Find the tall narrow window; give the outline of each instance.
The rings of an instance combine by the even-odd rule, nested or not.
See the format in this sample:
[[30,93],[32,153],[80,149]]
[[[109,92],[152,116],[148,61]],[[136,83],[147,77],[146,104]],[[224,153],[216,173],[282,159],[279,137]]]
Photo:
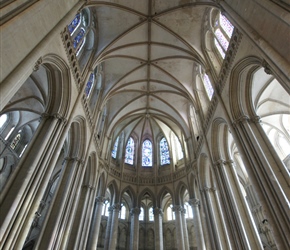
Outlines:
[[163,137],[160,142],[160,153],[161,165],[171,164],[170,163],[170,158],[168,144],[165,138],[166,137]]
[[232,35],[234,28],[234,27],[229,21],[226,17],[221,14],[219,14],[219,15],[215,22],[214,29],[214,43],[218,51],[222,58],[224,58],[229,45],[229,41]]
[[94,73],[91,73],[88,81],[86,85],[85,92],[86,97],[88,98],[91,92],[93,85],[94,85],[95,77]]
[[119,137],[117,137],[117,138],[114,145],[112,152],[112,157],[116,159],[117,155],[118,144],[119,142]]
[[134,155],[134,140],[130,137],[127,143],[126,148],[125,159],[125,163],[132,165],[133,165]]
[[140,208],[139,221],[144,221],[144,208],[142,207]]
[[145,167],[152,167],[152,145],[151,141],[147,139],[147,140],[144,141],[142,147],[142,166]]
[[8,118],[7,114],[4,114],[0,116],[0,130],[4,124],[5,124]]
[[212,86],[211,82],[207,74],[204,74],[203,80],[205,89],[210,100],[211,100],[214,92],[214,90]]
[[183,154],[182,148],[179,140],[177,136],[175,134],[174,136],[175,148],[176,152],[177,160],[179,160],[183,158],[184,157]]
[[149,221],[154,221],[154,218],[153,207],[150,207],[149,210]]
[[119,218],[124,220],[125,218],[126,220],[126,209],[125,205],[122,204],[121,206],[121,210],[119,216]]
[[79,47],[81,47],[80,43],[83,44],[81,43],[85,40],[83,39],[85,35],[85,31],[82,27],[79,32],[74,39],[73,44],[73,45],[75,49]]
[[21,138],[21,131],[22,130],[18,131],[18,133],[14,138],[10,145],[11,148],[14,149],[15,149],[19,142]]
[[71,35],[73,34],[73,33],[76,29],[80,23],[80,21],[81,17],[79,12],[77,15],[76,13],[76,15],[72,22],[68,25],[68,29]]

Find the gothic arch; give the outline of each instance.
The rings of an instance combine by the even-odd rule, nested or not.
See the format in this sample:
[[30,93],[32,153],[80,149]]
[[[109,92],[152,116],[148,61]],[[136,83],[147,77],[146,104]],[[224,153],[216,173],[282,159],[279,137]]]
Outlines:
[[183,202],[183,197],[186,190],[188,190],[188,186],[182,181],[180,181],[177,186],[175,192],[176,196],[175,194],[174,200],[176,205],[183,205],[184,201]]
[[153,207],[159,206],[156,203],[156,197],[152,191],[151,189],[147,188],[143,189],[139,194],[137,200],[137,206],[140,207],[141,207],[142,198],[143,198],[146,193],[148,193],[149,194],[151,198],[153,203]]
[[134,190],[131,185],[129,185],[124,188],[123,189],[121,192],[121,197],[123,197],[123,196],[126,192],[129,196],[131,200],[131,204],[129,203],[128,202],[129,208],[130,210],[130,205],[132,209],[135,206],[136,202],[136,194]]
[[120,193],[119,188],[115,180],[112,180],[112,181],[108,183],[107,187],[110,191],[111,195],[111,200],[110,198],[111,205],[116,204],[114,203],[119,203],[120,201]]
[[168,193],[171,197],[172,201],[174,201],[174,197],[172,192],[168,187],[164,186],[159,192],[157,196],[156,203],[156,207],[162,208],[163,210],[162,203],[163,205],[163,200],[166,194]]
[[[39,59],[42,66],[48,70],[50,78],[50,82],[51,86],[50,88],[50,92],[52,96],[48,110],[46,112],[49,114],[58,114],[62,117],[66,117],[68,113],[70,107],[71,91],[71,83],[70,70],[68,66],[64,60],[58,56],[54,54],[47,54]],[[37,64],[36,69],[40,68]]]

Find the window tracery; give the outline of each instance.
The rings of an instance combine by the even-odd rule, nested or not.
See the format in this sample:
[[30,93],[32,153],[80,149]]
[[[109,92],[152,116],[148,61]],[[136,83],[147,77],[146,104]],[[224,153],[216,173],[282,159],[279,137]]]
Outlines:
[[76,13],[76,15],[72,22],[68,25],[68,29],[71,35],[73,34],[76,29],[79,25],[80,24],[81,16],[79,12],[77,15]]
[[224,58],[229,45],[229,42],[231,38],[234,28],[234,27],[226,17],[220,13],[219,13],[214,24],[214,44],[221,57]]

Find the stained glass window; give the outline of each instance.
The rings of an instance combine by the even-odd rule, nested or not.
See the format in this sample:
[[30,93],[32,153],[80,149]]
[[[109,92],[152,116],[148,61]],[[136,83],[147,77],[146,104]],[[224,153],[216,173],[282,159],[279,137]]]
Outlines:
[[78,25],[79,25],[80,21],[80,14],[78,13],[73,20],[68,26],[68,29],[71,35],[75,30]]
[[112,157],[116,159],[118,146],[119,141],[119,137],[117,137],[117,138],[114,145],[112,152]]
[[94,73],[91,73],[85,89],[85,94],[87,98],[88,98],[91,92],[92,88],[93,85],[95,80],[95,76]]
[[221,27],[226,33],[229,38],[231,38],[234,28],[234,27],[225,16],[220,14],[220,23]]
[[165,138],[163,137],[160,142],[160,151],[161,165],[171,164],[170,163],[170,158],[168,144]]
[[14,138],[10,145],[11,148],[14,149],[15,149],[19,142],[21,138],[21,134],[19,133],[22,131],[18,132],[18,133]]
[[205,88],[210,100],[211,100],[214,92],[211,82],[207,74],[204,74],[204,84]]
[[234,27],[224,15],[219,14],[219,18],[216,19],[214,26],[214,36],[215,34],[214,43],[215,45],[222,58],[224,58],[229,45],[229,41],[232,35],[234,28]]
[[152,144],[150,140],[146,140],[143,142],[142,151],[142,166],[147,167],[152,167]]
[[134,155],[134,140],[130,137],[127,143],[126,148],[125,159],[125,163],[132,165],[133,165]]
[[85,31],[82,27],[79,32],[74,39],[73,44],[74,48],[76,49],[78,46],[80,42],[82,42],[83,39],[85,34]]

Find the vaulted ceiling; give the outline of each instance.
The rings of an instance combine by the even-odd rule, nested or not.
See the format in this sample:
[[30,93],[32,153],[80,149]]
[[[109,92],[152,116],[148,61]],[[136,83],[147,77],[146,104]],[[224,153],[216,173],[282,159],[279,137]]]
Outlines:
[[168,136],[171,130],[179,137],[183,136],[186,138],[190,137],[189,112],[189,105],[196,102],[193,70],[201,65],[205,69],[205,59],[202,47],[202,29],[204,21],[204,14],[210,3],[204,4],[191,1],[161,0],[145,0],[139,1],[131,0],[123,1],[114,0],[98,2],[93,0],[90,7],[95,16],[95,24],[98,42],[96,53],[94,57],[94,65],[103,64],[104,89],[102,98],[107,110],[108,125],[106,135],[115,137],[123,130],[127,138],[132,132],[141,140],[147,138],[154,138],[161,134]]

